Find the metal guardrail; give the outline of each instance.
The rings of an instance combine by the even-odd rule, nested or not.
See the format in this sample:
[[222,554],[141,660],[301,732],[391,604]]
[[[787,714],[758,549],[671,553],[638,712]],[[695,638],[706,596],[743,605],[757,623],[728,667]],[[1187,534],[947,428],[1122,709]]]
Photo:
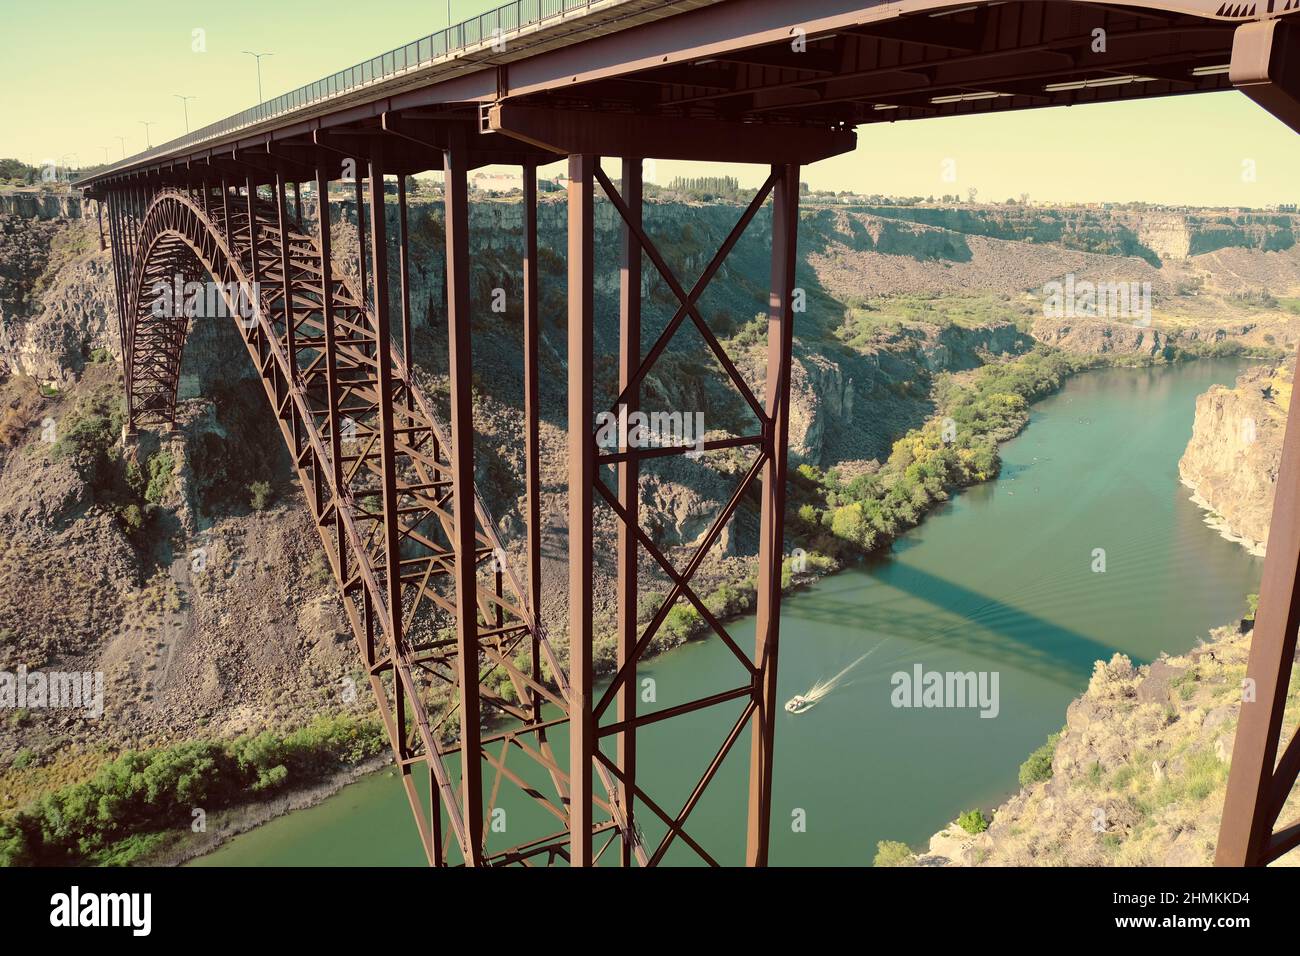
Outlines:
[[455,53],[579,11],[589,11],[593,7],[608,7],[619,0],[515,0],[506,4],[345,69],[160,145],[132,155],[98,172],[97,176],[258,124],[433,64]]

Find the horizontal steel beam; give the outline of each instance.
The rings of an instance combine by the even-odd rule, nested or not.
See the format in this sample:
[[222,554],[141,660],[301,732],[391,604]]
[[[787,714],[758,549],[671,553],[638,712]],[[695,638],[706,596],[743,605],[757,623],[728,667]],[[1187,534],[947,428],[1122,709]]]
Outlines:
[[1240,25],[1235,31],[1229,75],[1232,84],[1267,111],[1294,130],[1300,131],[1300,31],[1291,23],[1277,19]]
[[855,149],[856,133],[850,129],[800,128],[793,132],[789,126],[735,123],[630,114],[561,110],[498,104],[488,109],[488,128],[561,155],[585,154],[602,156],[775,164],[807,164]]

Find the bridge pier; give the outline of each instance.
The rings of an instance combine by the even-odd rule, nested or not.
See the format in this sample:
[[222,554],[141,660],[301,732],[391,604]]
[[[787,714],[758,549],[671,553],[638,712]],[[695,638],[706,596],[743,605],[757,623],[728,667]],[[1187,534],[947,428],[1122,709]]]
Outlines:
[[[795,251],[800,165],[851,147],[852,133],[808,129],[796,137],[728,124],[673,121],[642,131],[625,118],[531,110],[524,114],[496,111],[483,126],[471,115],[384,114],[351,135],[321,129],[254,148],[247,144],[105,190],[124,347],[130,424],[165,424],[173,416],[185,325],[160,326],[141,295],[150,270],[190,255],[224,285],[251,288],[254,315],[240,324],[325,548],[431,866],[445,866],[453,843],[466,865],[564,861],[581,867],[616,858],[624,865],[657,865],[679,843],[708,863],[721,862],[689,833],[689,817],[747,729],[751,737],[746,862],[762,866],[768,860]],[[595,186],[621,218],[616,412],[639,412],[645,379],[683,324],[692,324],[753,416],[753,433],[704,441],[701,450],[746,449],[753,464],[680,571],[638,521],[643,461],[696,449],[639,445],[623,436],[617,448],[598,448],[595,432]],[[501,160],[523,171],[522,290],[525,573],[518,577],[474,488],[472,302],[468,171]],[[569,663],[561,668],[541,621],[541,318],[537,167],[562,155],[570,165],[568,220]],[[642,157],[689,158],[704,148],[721,160],[766,159],[771,172],[688,293],[642,224]],[[444,171],[449,418],[443,431],[415,381],[406,176],[427,168]],[[757,398],[699,311],[699,298],[768,199],[774,204],[766,396]],[[676,706],[642,712],[637,703],[639,662],[673,607],[685,602],[738,661],[736,685]],[[740,647],[691,586],[696,574],[744,502],[752,501],[759,518],[758,629],[753,653]],[[682,807],[667,807],[637,769],[640,728],[730,702],[742,704]],[[616,676],[598,696],[594,690],[594,509],[608,506],[615,516]],[[486,826],[503,784],[515,786],[560,821],[561,832],[513,838],[511,848],[490,847]],[[357,275],[339,276],[330,233],[329,184],[351,177],[357,204]],[[641,287],[647,261],[679,301],[676,312],[648,351],[642,348]],[[646,626],[637,622],[646,558],[661,570],[672,588]],[[313,177],[319,201],[315,223],[303,221],[301,172]],[[551,793],[507,764],[512,753],[550,777]],[[397,176],[396,235],[389,237],[385,179]],[[568,760],[552,753],[548,730],[568,724]],[[599,166],[601,155],[621,160],[622,180],[616,188]],[[427,801],[412,774],[422,765],[429,774]],[[638,817],[657,833],[647,846]]]
[[[1300,395],[1292,392],[1270,524],[1256,616],[1215,860],[1218,866],[1263,866],[1300,845],[1300,818],[1289,822],[1280,831],[1273,830],[1300,774],[1300,731],[1295,731],[1278,760],[1288,690],[1295,661],[1300,615]],[[1240,25],[1235,31],[1230,68],[1231,83],[1296,132],[1300,132],[1300,33],[1292,22],[1267,20]]]

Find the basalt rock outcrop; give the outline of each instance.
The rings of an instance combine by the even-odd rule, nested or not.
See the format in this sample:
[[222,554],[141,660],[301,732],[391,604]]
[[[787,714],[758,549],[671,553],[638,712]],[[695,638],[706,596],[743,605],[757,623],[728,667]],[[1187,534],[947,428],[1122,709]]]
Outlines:
[[1289,397],[1294,373],[1294,361],[1282,366],[1255,366],[1244,372],[1232,388],[1216,385],[1198,397],[1192,436],[1178,466],[1181,480],[1193,490],[1196,502],[1211,512],[1211,521],[1229,536],[1240,538],[1245,546],[1261,553],[1266,540],[1278,473]]
[[1041,317],[1032,326],[1033,337],[1042,343],[1076,354],[1130,355],[1138,359],[1149,360],[1164,353],[1168,344],[1165,335],[1157,329],[1137,324],[1083,318],[1065,319]]

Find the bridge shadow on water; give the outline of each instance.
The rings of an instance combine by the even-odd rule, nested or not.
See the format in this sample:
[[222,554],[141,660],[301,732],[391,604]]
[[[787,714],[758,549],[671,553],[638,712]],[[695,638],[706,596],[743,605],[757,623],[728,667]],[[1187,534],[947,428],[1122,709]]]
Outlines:
[[[836,628],[859,628],[864,636],[896,639],[896,644],[878,661],[871,661],[873,669],[902,658],[911,664],[930,651],[954,651],[970,655],[990,665],[1027,672],[1048,681],[1075,689],[1089,680],[1095,660],[1108,659],[1117,649],[1071,628],[1053,622],[1027,610],[895,560],[843,576],[840,580],[868,578],[868,598],[842,596],[851,590],[832,579],[819,585],[814,600],[786,602],[782,607],[783,635],[787,655],[797,645],[798,625],[803,621]],[[918,610],[911,603],[922,602],[928,609]]]

